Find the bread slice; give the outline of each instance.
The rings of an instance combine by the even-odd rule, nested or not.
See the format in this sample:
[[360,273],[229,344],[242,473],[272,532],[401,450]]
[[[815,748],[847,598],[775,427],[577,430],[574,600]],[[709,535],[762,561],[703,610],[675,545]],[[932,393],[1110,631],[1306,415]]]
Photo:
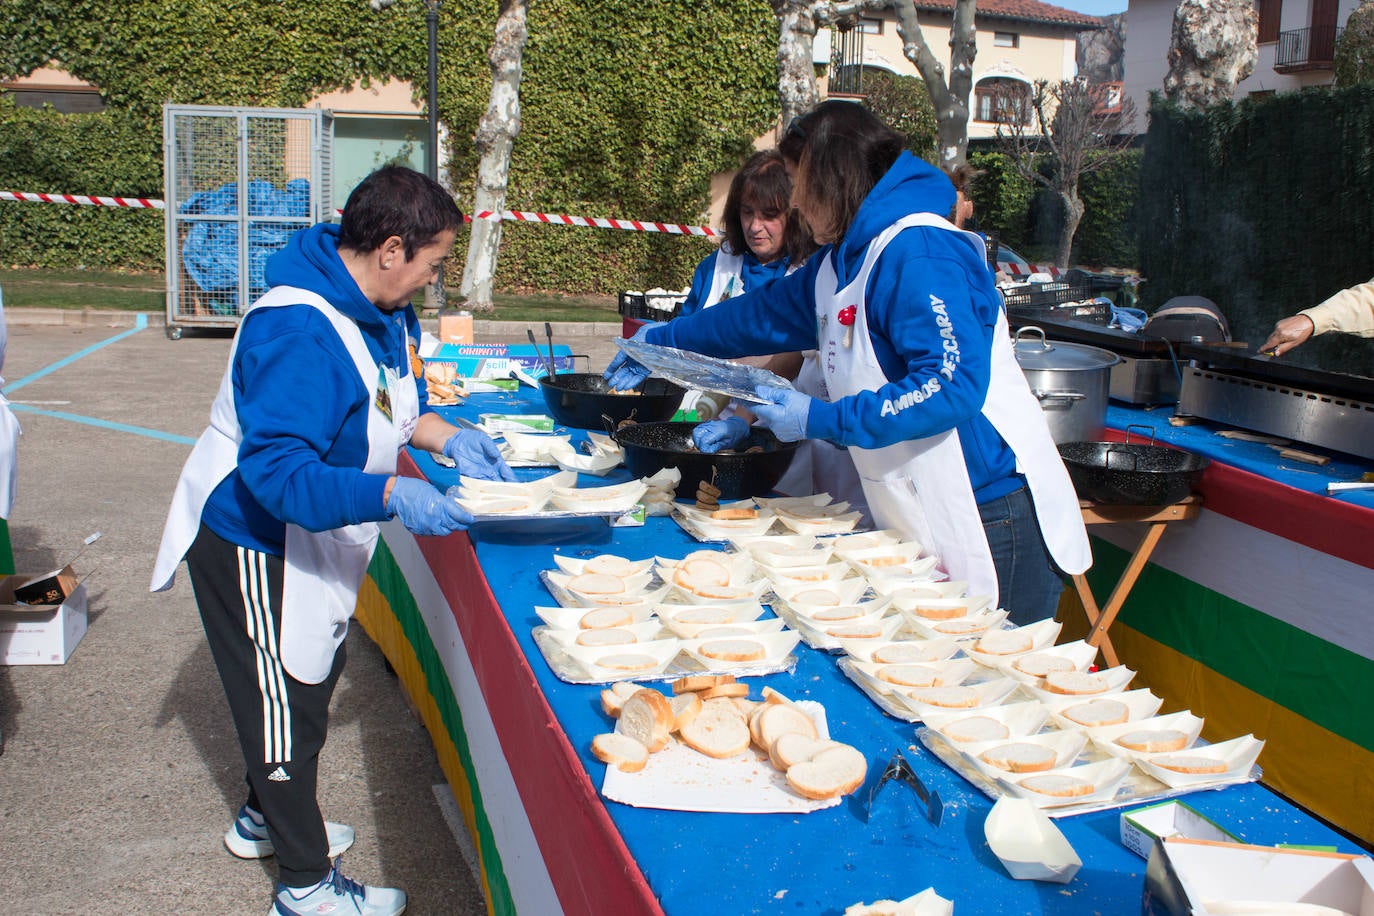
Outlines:
[[825,629],[826,634],[835,638],[848,639],[873,639],[881,637],[883,633],[882,627],[878,623],[867,622],[863,623],[853,623],[831,626]]
[[810,589],[797,593],[793,597],[792,602],[799,605],[817,607],[833,607],[840,604],[840,597],[835,593],[821,589]]
[[1227,763],[1223,760],[1196,754],[1172,754],[1159,757],[1151,758],[1150,762],[1165,769],[1185,774],[1201,775],[1206,774],[1221,774],[1227,772]]
[[712,600],[725,601],[735,601],[750,597],[755,593],[745,586],[705,584],[697,584],[689,587],[692,593],[698,596]]
[[787,703],[789,704],[794,701],[772,687],[766,686],[761,689],[761,694],[765,702],[771,704]]
[[861,752],[848,745],[839,744],[821,751],[811,759],[791,766],[786,775],[789,786],[806,798],[820,800],[842,796],[853,792],[862,784],[867,771],[867,761]]
[[1045,652],[1034,652],[1017,659],[1012,663],[1012,667],[1029,676],[1042,678],[1055,671],[1073,671],[1077,668],[1070,659],[1064,656]]
[[674,694],[679,694],[704,690],[722,684],[735,682],[736,678],[732,675],[693,675],[680,678],[672,682],[671,687]]
[[708,557],[683,560],[678,564],[672,579],[677,584],[695,591],[698,587],[713,586],[724,586],[730,584],[731,572],[727,563]]
[[643,770],[647,763],[649,755],[649,749],[635,738],[619,733],[606,733],[595,736],[592,742],[592,753],[600,760],[624,772],[631,773]]
[[739,520],[756,519],[760,516],[756,508],[734,507],[735,508],[719,509],[715,510],[710,513],[711,519],[724,520]]
[[615,718],[619,717],[624,701],[640,689],[640,685],[628,681],[615,683],[601,691],[601,703],[603,711],[610,717]]
[[971,708],[979,705],[981,698],[977,690],[968,686],[959,685],[957,686],[940,686],[925,688],[916,688],[905,692],[914,702],[945,708]]
[[591,573],[585,572],[568,579],[567,589],[587,594],[624,594],[627,590],[624,580],[615,576],[602,573]]
[[733,699],[738,699],[746,697],[749,691],[748,685],[741,682],[732,682],[717,685],[698,692],[702,699],[707,700],[722,698]]
[[916,642],[898,642],[876,648],[871,654],[872,659],[875,663],[884,664],[908,664],[932,661],[936,660],[933,652]]
[[1149,753],[1178,751],[1184,749],[1188,743],[1187,735],[1182,731],[1174,729],[1141,729],[1126,733],[1116,738],[1116,743],[1130,750]]
[[703,699],[699,693],[684,693],[672,697],[669,701],[674,716],[671,731],[679,732],[681,728],[692,721],[700,712],[703,706]]
[[632,631],[619,627],[603,628],[587,629],[579,633],[575,640],[578,645],[594,647],[631,644],[639,641]]
[[659,660],[650,655],[642,653],[624,652],[604,655],[596,659],[595,664],[600,667],[620,672],[648,671],[661,665]]
[[991,655],[1008,656],[1030,651],[1033,646],[1033,641],[1030,635],[1019,629],[1010,630],[991,630],[980,637],[974,647],[976,651]]
[[747,750],[750,742],[749,729],[743,716],[729,700],[714,700],[704,703],[698,715],[681,729],[678,736],[684,744],[712,758],[726,758],[735,756]]
[[1050,692],[1068,695],[1087,695],[1105,693],[1109,688],[1107,680],[1100,674],[1073,670],[1061,671],[1051,671],[1043,677],[1045,689]]
[[613,554],[603,554],[592,558],[583,566],[583,573],[601,574],[623,579],[633,574],[633,564],[627,559]]
[[600,607],[587,611],[579,620],[579,629],[603,629],[621,627],[631,625],[634,619],[632,613],[626,609],[615,607]]
[[698,625],[714,624],[722,625],[734,622],[734,613],[728,608],[709,606],[695,606],[676,612],[673,619],[681,624]]
[[701,643],[698,652],[705,657],[730,662],[743,662],[763,660],[767,655],[765,646],[756,640],[732,638],[733,639],[716,639]]
[[968,612],[967,606],[956,605],[948,606],[922,606],[918,604],[913,609],[913,613],[924,619],[933,620],[951,620],[967,616]]
[[1006,724],[987,716],[971,716],[945,725],[939,730],[949,739],[959,742],[975,742],[1006,739],[1011,733]]
[[792,704],[765,704],[756,722],[758,743],[765,750],[771,750],[772,745],[782,734],[799,733],[814,739],[819,736],[815,721],[801,708]]
[[1123,702],[1108,698],[1102,698],[1073,705],[1062,710],[1061,715],[1070,720],[1086,727],[1096,727],[1123,723],[1129,720],[1129,707]]
[[1060,798],[1076,798],[1091,795],[1096,791],[1095,785],[1083,779],[1063,774],[1041,774],[1029,776],[1020,781],[1019,785],[1023,788],[1042,795]]
[[624,701],[615,731],[631,737],[643,744],[652,752],[662,750],[668,743],[674,720],[673,710],[667,698],[656,690],[643,688]]
[[914,907],[906,902],[887,899],[880,899],[870,904],[861,902],[849,906],[843,911],[843,916],[912,916],[916,911]]
[[903,665],[887,665],[878,669],[876,673],[877,678],[883,681],[901,686],[914,687],[931,687],[940,685],[939,673],[935,670],[926,666],[911,664]]
[[801,733],[789,733],[780,735],[769,750],[770,761],[775,768],[784,772],[794,765],[811,760],[821,751],[838,743],[827,739],[813,738]]
[[822,609],[811,615],[812,620],[823,623],[832,622],[841,622],[867,616],[869,612],[862,608],[852,605],[842,605]]
[[950,620],[941,621],[933,624],[931,628],[942,634],[957,637],[980,635],[988,631],[991,625],[991,619],[980,617],[961,617]]
[[1026,773],[1041,772],[1053,768],[1056,761],[1055,752],[1049,747],[1028,742],[1012,742],[987,750],[980,754],[979,758],[993,767],[1013,773]]

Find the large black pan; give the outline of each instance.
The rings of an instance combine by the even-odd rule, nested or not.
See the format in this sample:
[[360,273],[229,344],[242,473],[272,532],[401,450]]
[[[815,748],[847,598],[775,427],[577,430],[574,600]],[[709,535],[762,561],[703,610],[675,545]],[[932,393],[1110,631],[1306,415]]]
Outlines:
[[686,393],[685,389],[660,378],[648,378],[637,393],[613,394],[601,373],[561,373],[540,379],[540,388],[549,412],[558,424],[582,429],[603,430],[629,418],[639,422],[655,422],[669,420],[675,415]]
[[1077,493],[1082,498],[1101,503],[1138,505],[1166,505],[1179,502],[1191,493],[1210,461],[1205,457],[1183,450],[1155,445],[1093,441],[1060,443],[1058,447]]
[[[800,443],[779,441],[769,430],[753,428],[748,439],[735,450],[719,453],[705,453],[695,450],[691,435],[696,424],[689,422],[661,422],[626,425],[615,432],[614,437],[623,450],[626,468],[637,478],[649,477],[664,468],[675,467],[681,469],[682,478],[676,490],[678,498],[695,499],[701,481],[712,482],[721,491],[719,500],[733,500],[765,495],[772,491],[787,470]],[[757,446],[758,451],[746,451]]]

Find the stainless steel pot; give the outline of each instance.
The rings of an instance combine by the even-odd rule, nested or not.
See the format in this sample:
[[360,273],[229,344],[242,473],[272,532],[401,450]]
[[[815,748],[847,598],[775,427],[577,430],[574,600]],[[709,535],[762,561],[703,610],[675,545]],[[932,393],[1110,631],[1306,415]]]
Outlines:
[[1027,326],[1018,329],[1014,342],[1015,355],[1031,389],[1044,411],[1053,440],[1057,443],[1101,440],[1104,429],[1110,385],[1110,369],[1121,360],[1118,355],[1096,347],[1059,341],[1048,342],[1041,327]]

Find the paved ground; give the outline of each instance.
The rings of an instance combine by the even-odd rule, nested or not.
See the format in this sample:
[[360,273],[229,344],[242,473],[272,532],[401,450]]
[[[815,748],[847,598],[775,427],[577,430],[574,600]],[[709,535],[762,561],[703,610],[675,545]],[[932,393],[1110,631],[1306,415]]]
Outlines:
[[[245,862],[230,857],[219,839],[243,796],[240,755],[184,570],[171,592],[149,595],[148,579],[173,485],[193,439],[202,429],[228,353],[229,337],[219,332],[188,333],[181,341],[167,341],[157,315],[141,330],[130,315],[11,310],[4,375],[24,431],[19,450],[19,497],[9,525],[20,570],[44,571],[68,561],[89,533],[103,533],[77,564],[89,573],[90,630],[66,666],[0,668],[0,722],[6,739],[0,765],[0,895],[7,913],[262,913],[269,905],[275,872],[270,862]],[[348,637],[349,662],[335,696],[330,736],[322,758],[320,795],[327,818],[354,825],[359,841],[345,857],[346,872],[363,881],[404,887],[415,915],[481,913],[484,900],[444,815],[456,811],[426,735],[373,644],[355,627]],[[613,354],[618,325],[555,326],[554,335],[602,369]],[[478,323],[477,342],[525,342],[525,325]]]

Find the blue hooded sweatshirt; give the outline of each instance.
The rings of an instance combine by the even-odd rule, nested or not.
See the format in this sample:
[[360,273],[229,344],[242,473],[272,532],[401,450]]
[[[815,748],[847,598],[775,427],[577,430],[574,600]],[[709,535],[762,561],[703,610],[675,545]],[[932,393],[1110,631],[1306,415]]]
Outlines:
[[[1015,470],[1015,456],[980,412],[989,388],[993,334],[1001,303],[985,261],[956,233],[933,227],[909,227],[891,240],[877,261],[865,287],[865,308],[871,343],[888,384],[833,402],[812,400],[806,434],[851,447],[876,448],[957,429],[975,498],[980,503],[1016,490],[1023,482]],[[841,289],[858,274],[869,242],[903,216],[924,211],[946,217],[956,201],[953,186],[940,170],[904,152],[867,196],[840,243],[824,247],[794,274],[685,319],[680,318],[646,332],[648,342],[729,358],[813,349],[819,346],[814,287],[821,264],[832,261]],[[939,374],[945,363],[945,340],[930,302],[943,301],[959,358],[949,379]],[[939,389],[919,400],[901,396],[930,389],[936,380]]]
[[[694,272],[691,287],[679,310],[679,317],[690,315],[714,304],[706,302],[705,298],[710,292],[717,259],[720,254],[719,248],[700,262]],[[786,274],[789,263],[787,257],[780,257],[767,264],[762,264],[751,251],[746,251],[741,258],[741,281],[743,291],[754,290]]]
[[[260,309],[242,319],[231,369],[234,403],[242,433],[237,466],[213,491],[203,511],[202,521],[225,541],[282,556],[287,521],[314,532],[389,517],[383,498],[387,475],[363,473],[368,454],[367,421],[377,383],[365,385],[331,322],[312,306],[303,304]],[[411,346],[419,346],[419,321],[410,305],[389,315],[365,297],[337,253],[338,226],[319,224],[293,234],[286,247],[267,261],[265,276],[269,286],[294,286],[318,293],[358,325],[372,358],[412,379],[410,355],[404,345],[407,327]],[[422,414],[430,411],[423,380],[415,380]]]

